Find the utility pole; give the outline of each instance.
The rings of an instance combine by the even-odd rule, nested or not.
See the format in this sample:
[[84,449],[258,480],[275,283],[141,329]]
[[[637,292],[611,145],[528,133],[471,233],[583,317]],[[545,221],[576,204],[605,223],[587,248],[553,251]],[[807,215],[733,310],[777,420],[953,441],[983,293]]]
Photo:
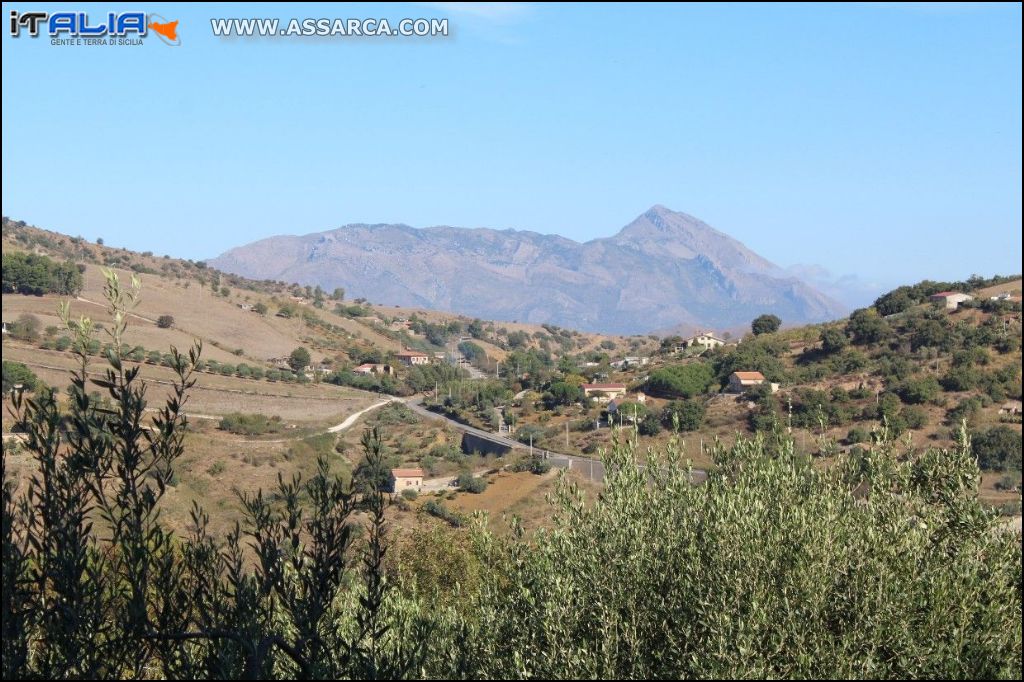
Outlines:
[[533,455],[533,434],[531,431],[530,436],[530,445],[529,443],[530,451],[530,456],[532,459]]

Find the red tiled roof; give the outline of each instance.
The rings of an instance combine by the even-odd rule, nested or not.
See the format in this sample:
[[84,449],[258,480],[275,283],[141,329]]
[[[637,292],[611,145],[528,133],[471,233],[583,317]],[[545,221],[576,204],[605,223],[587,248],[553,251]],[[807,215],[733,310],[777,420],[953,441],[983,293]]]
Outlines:
[[950,291],[942,291],[944,292],[939,292],[932,295],[932,297],[945,297],[961,293],[962,292]]
[[733,373],[736,377],[742,381],[746,381],[759,380],[763,381],[765,378],[762,373],[755,371],[738,371]]
[[625,390],[625,384],[619,383],[608,383],[598,384],[583,384],[582,386],[584,390],[618,389]]
[[399,468],[391,470],[392,476],[396,478],[421,478],[425,475],[421,468]]

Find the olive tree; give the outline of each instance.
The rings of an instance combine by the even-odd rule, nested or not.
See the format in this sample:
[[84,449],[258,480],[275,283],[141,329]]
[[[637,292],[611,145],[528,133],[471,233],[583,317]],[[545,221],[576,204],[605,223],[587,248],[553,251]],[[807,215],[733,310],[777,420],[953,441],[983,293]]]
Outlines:
[[511,537],[496,537],[478,522],[475,546],[482,572],[479,590],[447,633],[451,667],[432,674],[498,678],[742,679],[747,678],[1019,678],[1021,674],[1021,541],[977,500],[979,472],[966,437],[951,451],[931,450],[909,459],[885,438],[867,452],[822,471],[795,450],[792,441],[775,433],[712,448],[715,467],[698,486],[676,442],[663,452],[646,452],[647,467],[636,467],[636,443],[619,443],[605,456],[606,486],[593,501],[569,478],[559,483],[553,528],[528,538],[520,527]]

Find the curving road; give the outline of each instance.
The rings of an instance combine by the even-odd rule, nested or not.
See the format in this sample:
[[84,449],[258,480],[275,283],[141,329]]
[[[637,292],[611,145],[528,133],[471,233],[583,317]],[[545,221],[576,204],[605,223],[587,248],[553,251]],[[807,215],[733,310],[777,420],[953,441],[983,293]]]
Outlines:
[[[555,452],[534,447],[535,452],[544,455],[554,467],[574,471],[591,481],[599,483],[603,482],[605,471],[603,462],[597,459]],[[493,442],[519,450],[529,450],[529,446],[518,441],[467,425],[427,409],[422,405],[423,397],[405,398],[405,404],[412,410],[425,418],[445,421],[457,430],[470,433]],[[705,470],[693,469],[693,483],[700,483],[707,479]]]
[[[416,413],[428,419],[444,421],[456,429],[517,450],[526,451],[530,450],[530,446],[509,438],[467,425],[427,409],[422,404],[423,397],[413,397],[405,400],[405,404]],[[545,450],[540,448],[534,448],[534,451],[546,457],[554,467],[565,469],[571,469],[580,473],[586,478],[595,482],[603,482],[604,474],[604,464],[598,460]]]
[[346,429],[353,425],[362,415],[392,402],[402,402],[401,398],[390,398],[378,402],[352,414],[342,422],[334,426],[327,429],[327,433],[337,433]]

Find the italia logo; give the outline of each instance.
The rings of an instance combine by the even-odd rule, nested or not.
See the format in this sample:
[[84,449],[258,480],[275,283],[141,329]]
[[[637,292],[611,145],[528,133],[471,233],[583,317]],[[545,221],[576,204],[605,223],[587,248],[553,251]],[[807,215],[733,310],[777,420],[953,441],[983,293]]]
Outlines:
[[87,12],[22,12],[10,10],[10,35],[16,38],[21,36],[23,29],[30,37],[37,38],[41,33],[52,39],[76,39],[134,38],[140,40],[148,36],[151,30],[163,43],[178,47],[181,43],[178,33],[178,20],[169,21],[160,15],[141,12],[110,12],[101,18],[90,18]]

